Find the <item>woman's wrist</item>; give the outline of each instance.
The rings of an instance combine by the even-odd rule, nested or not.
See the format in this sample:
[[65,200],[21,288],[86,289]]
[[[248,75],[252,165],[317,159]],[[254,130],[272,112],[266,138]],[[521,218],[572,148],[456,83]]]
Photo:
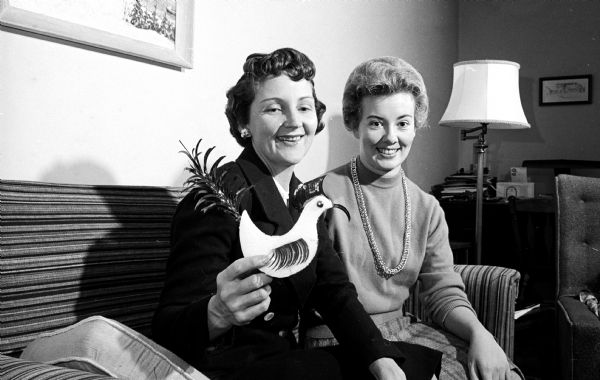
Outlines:
[[470,342],[479,337],[485,336],[487,335],[491,335],[491,333],[480,323],[474,323],[470,325],[469,326],[469,335],[467,341]]
[[376,360],[369,365],[369,370],[374,377],[379,380],[395,379],[402,380],[406,380],[405,374],[402,370],[398,365],[395,360],[387,357],[383,357]]
[[219,311],[218,305],[219,301],[215,294],[210,299],[208,303],[207,310],[207,321],[209,337],[209,340],[212,340],[218,337],[228,331],[232,326],[223,316]]
[[469,342],[471,342],[476,337],[488,331],[485,328],[477,318],[477,316],[468,307],[459,306],[451,310],[444,322],[444,328],[448,331]]

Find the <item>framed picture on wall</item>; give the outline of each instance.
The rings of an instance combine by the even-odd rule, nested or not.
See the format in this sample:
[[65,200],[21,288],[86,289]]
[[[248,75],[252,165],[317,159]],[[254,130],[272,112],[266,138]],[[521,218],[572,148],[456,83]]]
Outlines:
[[541,106],[548,105],[588,104],[592,101],[591,97],[592,93],[592,75],[580,75],[578,76],[544,77],[539,79],[539,101]]
[[94,0],[0,0],[0,25],[74,42],[183,68],[192,68],[193,28],[193,0],[122,0],[118,1]]

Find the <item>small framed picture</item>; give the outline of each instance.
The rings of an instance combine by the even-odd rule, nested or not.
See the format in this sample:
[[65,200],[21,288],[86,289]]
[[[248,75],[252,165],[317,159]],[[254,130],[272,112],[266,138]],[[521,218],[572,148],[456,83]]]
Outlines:
[[539,102],[540,106],[551,105],[586,104],[592,103],[592,75],[579,75],[577,76],[545,77],[539,79]]

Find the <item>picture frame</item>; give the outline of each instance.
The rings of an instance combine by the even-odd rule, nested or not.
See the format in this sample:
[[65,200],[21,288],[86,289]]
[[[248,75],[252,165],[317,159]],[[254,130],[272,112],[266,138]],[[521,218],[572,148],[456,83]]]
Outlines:
[[89,0],[0,0],[0,25],[69,41],[161,63],[172,66],[191,69],[193,65],[193,22],[194,0],[125,0],[121,1]]
[[592,75],[576,75],[574,76],[544,77],[539,79],[539,102],[540,106],[553,105],[592,104]]

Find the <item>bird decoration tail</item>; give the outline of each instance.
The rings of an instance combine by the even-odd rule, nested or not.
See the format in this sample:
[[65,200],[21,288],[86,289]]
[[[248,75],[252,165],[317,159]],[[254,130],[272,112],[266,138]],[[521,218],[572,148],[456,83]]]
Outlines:
[[184,182],[184,191],[189,191],[194,194],[196,202],[195,208],[200,209],[203,213],[215,208],[217,208],[232,216],[238,223],[242,215],[239,213],[241,199],[251,187],[243,187],[236,191],[230,191],[224,182],[228,169],[218,169],[219,165],[226,156],[220,156],[208,169],[208,160],[210,153],[214,150],[215,146],[208,149],[202,157],[202,152],[198,150],[202,139],[199,139],[195,147],[190,152],[180,140],[180,144],[185,148],[179,153],[184,153],[190,161],[189,165],[186,169],[190,174],[189,178]]
[[273,270],[285,269],[306,262],[310,257],[310,248],[308,243],[304,239],[300,238],[300,239],[288,243],[274,249],[266,266],[267,267]]

